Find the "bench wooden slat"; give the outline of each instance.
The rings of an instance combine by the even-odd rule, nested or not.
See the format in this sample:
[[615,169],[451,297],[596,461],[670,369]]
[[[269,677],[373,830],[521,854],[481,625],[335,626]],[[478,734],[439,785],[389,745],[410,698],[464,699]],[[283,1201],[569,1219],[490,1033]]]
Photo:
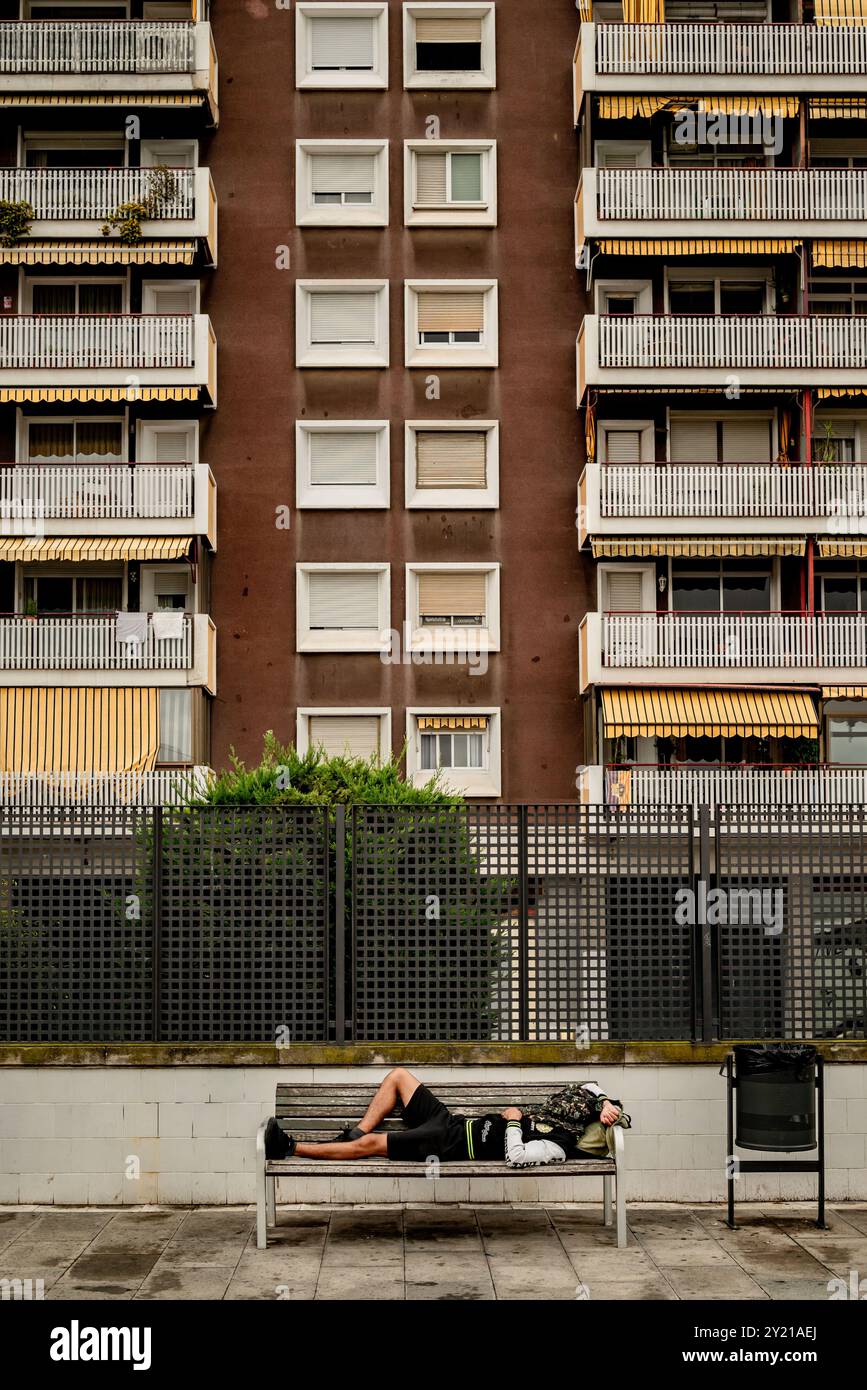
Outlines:
[[[266,1172],[269,1176],[305,1176],[318,1175],[365,1177],[401,1177],[426,1178],[426,1162],[398,1162],[387,1160],[358,1159],[343,1161],[300,1158],[267,1161]],[[586,1160],[523,1168],[512,1167],[503,1162],[450,1161],[441,1165],[440,1177],[480,1176],[517,1177],[545,1176],[556,1177],[588,1176],[615,1173],[614,1160]]]

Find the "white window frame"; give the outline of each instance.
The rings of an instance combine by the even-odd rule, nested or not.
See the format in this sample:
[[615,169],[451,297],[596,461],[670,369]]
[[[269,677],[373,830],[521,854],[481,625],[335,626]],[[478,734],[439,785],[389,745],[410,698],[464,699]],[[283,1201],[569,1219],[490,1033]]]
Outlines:
[[[96,132],[84,129],[65,131],[52,130],[43,132],[20,126],[18,132],[18,152],[17,163],[19,167],[25,166],[28,147],[45,149],[80,150],[84,157],[88,149],[99,148],[117,148],[119,156],[118,167],[129,167],[130,141],[125,139],[122,131]],[[81,167],[87,167],[87,160],[83,157],[80,162]]]
[[[492,227],[497,225],[497,140],[439,140],[405,140],[404,145],[404,220],[406,226],[479,226]],[[452,153],[477,153],[481,155],[482,201],[479,205],[454,203],[435,208],[415,206],[416,154],[429,152]]]
[[[496,562],[442,562],[434,563],[408,562],[405,567],[405,606],[410,650],[424,651],[432,641],[436,650],[459,653],[498,652],[501,644],[500,623],[500,564]],[[419,574],[432,573],[480,573],[485,574],[486,626],[479,628],[467,626],[422,626],[419,615],[418,588]]]
[[141,282],[141,301],[143,314],[159,314],[163,312],[157,308],[145,307],[150,304],[158,305],[160,290],[171,291],[183,291],[191,294],[193,307],[189,312],[197,315],[200,311],[201,281],[196,279],[169,280],[146,279]]
[[[296,225],[301,226],[387,226],[389,219],[389,140],[331,140],[296,140]],[[370,205],[351,204],[320,206],[313,202],[312,176],[313,162],[312,157],[316,154],[371,154],[375,158],[373,198]]]
[[170,168],[186,168],[186,165],[178,165],[170,158],[169,160],[156,158],[161,152],[165,153],[166,147],[171,147],[187,149],[192,152],[192,162],[188,168],[196,171],[199,166],[199,139],[174,139],[170,137],[155,137],[141,140],[139,164],[143,168],[155,168],[163,166]]
[[640,436],[639,442],[640,464],[655,462],[655,424],[653,420],[641,419],[602,419],[597,422],[598,462],[604,465],[608,464],[607,451],[607,433],[612,432],[638,432]]
[[720,315],[721,288],[723,281],[748,281],[765,286],[763,315],[772,315],[776,312],[773,305],[774,273],[772,268],[731,267],[711,268],[698,266],[693,268],[666,266],[664,270],[664,313],[670,313],[670,286],[685,281],[711,280],[714,286],[715,314]]
[[[693,421],[711,422],[724,425],[733,421],[770,421],[770,430],[772,442],[779,440],[779,411],[775,405],[767,410],[757,409],[741,412],[731,415],[721,410],[713,411],[704,410],[696,411],[685,410],[677,407],[665,406],[665,419],[666,462],[672,463],[672,425],[686,420]],[[724,461],[718,466],[734,466]]]
[[[390,425],[388,421],[364,420],[330,420],[326,421],[296,420],[296,506],[300,509],[387,509],[390,502]],[[348,431],[370,433],[376,435],[377,451],[377,479],[373,485],[325,485],[312,483],[310,475],[310,441],[312,434]]]
[[[306,279],[296,281],[296,367],[341,367],[388,367],[390,362],[389,343],[389,282],[385,280],[322,280]],[[359,344],[316,346],[312,344],[310,330],[310,297],[317,292],[337,292],[350,290],[373,291],[377,296],[377,342],[369,347]]]
[[[403,11],[404,88],[429,90],[448,89],[490,90],[496,88],[496,48],[495,3],[404,3]],[[481,69],[480,73],[462,73],[448,70],[419,72],[416,67],[415,40],[415,19],[420,18],[482,18]]]
[[652,166],[652,145],[650,140],[630,140],[602,139],[594,141],[593,150],[594,164],[596,168],[604,168],[609,167],[604,162],[606,154],[612,150],[630,151],[635,153],[638,161],[636,167],[643,168],[648,168]]
[[[498,340],[498,279],[419,280],[405,280],[405,365],[409,367],[437,366],[442,367],[483,367],[494,368],[499,365]],[[484,295],[484,326],[481,344],[438,344],[420,345],[418,341],[418,295],[423,292],[450,291],[456,290],[482,291]]]
[[194,419],[156,419],[140,418],[136,423],[136,461],[147,463],[152,461],[145,458],[148,431],[155,433],[185,431],[191,436],[193,458],[185,461],[196,465],[199,461],[199,421]]
[[[408,509],[438,509],[442,508],[468,510],[499,508],[499,422],[490,420],[416,420],[405,421],[405,504]],[[422,431],[438,431],[485,432],[487,436],[486,447],[486,462],[487,484],[486,488],[419,488],[416,479],[416,433]]]
[[[298,0],[296,7],[296,88],[303,90],[384,89],[388,87],[388,4],[309,3],[305,0]],[[375,19],[375,64],[372,72],[316,73],[310,67],[310,40],[312,28],[309,22],[311,17],[371,17]]]
[[656,569],[653,564],[639,563],[602,562],[597,566],[598,597],[599,611],[603,613],[611,611],[609,606],[608,575],[613,574],[636,573],[641,576],[642,588],[642,612],[656,612],[661,605],[656,582]]
[[449,716],[476,715],[488,717],[488,766],[481,769],[451,769],[440,772],[440,783],[450,790],[472,796],[499,796],[501,792],[501,711],[499,707],[442,707],[429,704],[406,708],[406,766],[407,780],[414,786],[426,786],[436,775],[435,771],[422,770],[421,766],[419,718],[423,716]]
[[[296,564],[296,650],[301,653],[322,652],[380,652],[388,650],[391,642],[390,627],[391,616],[390,575],[391,568],[388,562],[306,562]],[[309,575],[318,572],[376,572],[380,575],[378,629],[359,629],[347,631],[341,629],[311,630],[309,622]]]
[[636,298],[636,315],[651,314],[653,310],[653,285],[651,280],[622,280],[606,279],[595,282],[595,313],[600,314],[607,314],[606,302],[608,295],[630,295]]
[[300,757],[305,755],[311,748],[310,735],[310,720],[315,717],[377,717],[380,722],[380,761],[385,763],[392,755],[392,712],[390,707],[299,707],[296,712],[296,749]]

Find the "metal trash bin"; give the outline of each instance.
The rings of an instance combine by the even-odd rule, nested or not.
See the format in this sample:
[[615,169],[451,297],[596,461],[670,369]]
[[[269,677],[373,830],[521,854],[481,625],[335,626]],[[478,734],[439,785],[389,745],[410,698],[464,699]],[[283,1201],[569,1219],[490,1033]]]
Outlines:
[[793,1044],[735,1045],[736,1144],[744,1149],[790,1152],[810,1150],[817,1146],[816,1111],[816,1049],[810,1045]]

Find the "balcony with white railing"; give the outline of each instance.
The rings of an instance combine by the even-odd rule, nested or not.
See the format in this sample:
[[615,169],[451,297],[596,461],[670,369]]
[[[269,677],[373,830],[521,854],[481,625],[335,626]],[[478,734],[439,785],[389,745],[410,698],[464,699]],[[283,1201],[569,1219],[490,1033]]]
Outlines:
[[[51,807],[98,808],[144,807],[164,805],[182,805],[204,793],[214,773],[206,766],[156,768],[146,771],[44,772],[0,772],[0,806],[27,808]],[[3,818],[0,833],[34,835],[33,821],[28,817],[18,826],[11,818]],[[124,827],[112,821],[112,832],[122,831]],[[46,833],[52,833],[57,827],[46,825]],[[135,827],[132,822],[128,828],[131,834]]]
[[217,203],[209,169],[175,168],[159,174],[147,167],[115,167],[46,168],[4,167],[0,169],[0,201],[28,203],[34,213],[29,237],[18,244],[25,251],[38,251],[38,239],[97,239],[108,247],[118,242],[117,231],[104,238],[101,229],[116,210],[126,204],[153,205],[153,215],[141,221],[141,241],[179,239],[198,241],[208,264],[216,263]]
[[3,388],[20,390],[32,387],[38,394],[46,389],[69,387],[115,387],[130,401],[148,398],[146,393],[155,389],[185,389],[189,398],[201,397],[209,404],[216,404],[216,340],[207,315],[116,314],[64,314],[60,315],[0,314],[0,371]]
[[664,685],[718,683],[722,675],[728,683],[773,684],[863,684],[867,663],[867,613],[833,612],[665,612],[590,612],[581,623],[581,690],[600,684]]
[[578,799],[588,804],[616,804],[626,806],[670,806],[795,807],[863,805],[867,802],[867,767],[835,765],[786,766],[774,765],[660,766],[647,764],[614,767],[590,766],[578,770]]
[[36,674],[41,686],[53,675],[53,683],[65,685],[127,685],[133,673],[138,686],[203,686],[211,690],[215,630],[207,614],[183,614],[180,635],[166,637],[154,632],[153,615],[148,615],[142,642],[127,640],[113,613],[65,614],[48,613],[31,616],[19,614],[0,615],[0,672],[4,686],[31,685]]
[[690,168],[648,167],[632,169],[584,168],[576,199],[575,222],[577,248],[589,239],[660,238],[862,238],[867,201],[867,169],[751,168]]
[[671,94],[679,89],[689,93],[689,79],[698,79],[691,90],[700,95],[711,92],[736,94],[751,93],[855,94],[867,91],[867,32],[861,23],[816,25],[789,23],[699,23],[648,24],[582,23],[574,63],[576,120],[585,93]]
[[0,465],[0,535],[27,537],[169,536],[194,535],[207,537],[212,549],[216,549],[216,485],[210,469],[204,464],[29,464]]
[[704,464],[647,463],[643,464],[587,464],[579,483],[579,532],[582,544],[587,536],[691,536],[700,535],[787,536],[867,536],[867,465],[820,463],[814,465],[770,463]]
[[212,119],[216,121],[218,68],[210,23],[160,20],[36,20],[27,22],[0,21],[0,93],[8,92],[27,105],[27,96],[37,97],[49,94],[62,100],[65,94],[84,93],[162,94],[167,97],[199,96],[208,105]]
[[578,399],[580,405],[587,387],[666,387],[713,386],[722,389],[731,384],[787,389],[826,386],[867,388],[867,316],[829,315],[693,315],[686,314],[592,315],[584,317],[577,344]]

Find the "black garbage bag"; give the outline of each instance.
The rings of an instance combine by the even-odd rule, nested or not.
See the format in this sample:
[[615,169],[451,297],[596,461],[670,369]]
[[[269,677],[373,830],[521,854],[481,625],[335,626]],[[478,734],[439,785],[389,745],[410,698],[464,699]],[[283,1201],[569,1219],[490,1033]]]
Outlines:
[[738,1077],[783,1073],[788,1080],[805,1082],[813,1078],[817,1051],[814,1046],[806,1044],[770,1043],[766,1044],[739,1044],[734,1046],[737,1073]]

